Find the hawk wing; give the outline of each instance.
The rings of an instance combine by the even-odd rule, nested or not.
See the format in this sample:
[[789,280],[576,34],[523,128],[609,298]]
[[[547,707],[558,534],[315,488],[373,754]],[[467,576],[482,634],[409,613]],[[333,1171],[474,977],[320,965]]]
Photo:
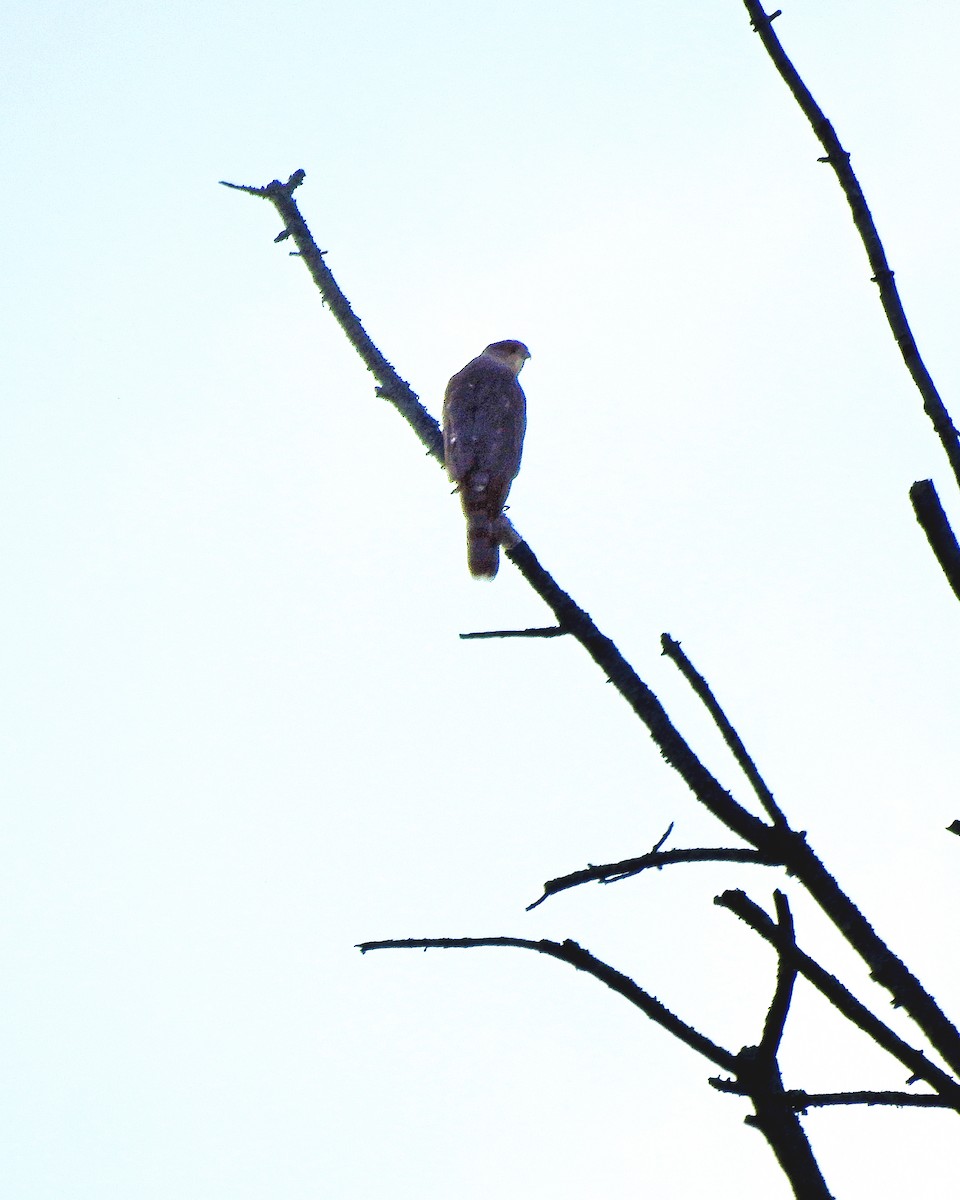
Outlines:
[[519,471],[526,423],[525,396],[514,373],[508,367],[485,356],[479,356],[451,378],[446,391],[443,409],[443,422],[445,461],[451,479],[468,489],[474,483],[487,493],[492,507],[501,508],[513,479]]

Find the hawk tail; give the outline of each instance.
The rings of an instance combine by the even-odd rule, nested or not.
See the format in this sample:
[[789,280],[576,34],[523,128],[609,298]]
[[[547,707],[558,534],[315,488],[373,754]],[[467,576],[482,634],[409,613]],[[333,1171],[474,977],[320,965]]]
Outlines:
[[480,508],[465,505],[467,526],[467,549],[468,567],[472,576],[479,578],[492,578],[496,576],[499,564],[499,540],[487,512]]

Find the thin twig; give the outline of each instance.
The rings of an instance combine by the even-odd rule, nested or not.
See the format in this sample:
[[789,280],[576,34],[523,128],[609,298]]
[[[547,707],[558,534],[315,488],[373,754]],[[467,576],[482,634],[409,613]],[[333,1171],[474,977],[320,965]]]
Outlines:
[[429,939],[395,939],[362,943],[357,946],[364,953],[380,949],[456,949],[486,947],[511,947],[529,950],[555,958],[589,974],[628,1000],[663,1028],[697,1052],[726,1070],[736,1072],[736,1056],[716,1044],[683,1021],[631,979],[597,958],[570,939],[560,943],[548,940],[533,940],[509,937]]
[[[865,1090],[824,1093],[807,1092],[801,1089],[787,1089],[784,1094],[786,1099],[797,1112],[805,1112],[808,1108],[847,1105],[946,1108],[955,1107],[949,1100],[940,1095],[920,1094],[881,1090]],[[712,1077],[708,1081],[716,1090],[724,1093],[743,1096],[749,1094],[739,1080]]]
[[594,865],[544,883],[544,894],[526,908],[531,911],[553,895],[586,883],[597,882],[604,884],[619,882],[651,869],[659,870],[666,866],[684,863],[729,862],[769,866],[783,865],[779,859],[772,858],[752,849],[719,847],[713,848],[679,849],[664,851],[654,851],[612,864]]
[[852,218],[863,243],[888,323],[912,378],[922,397],[924,408],[940,440],[957,480],[960,485],[960,440],[956,429],[920,354],[910,327],[876,226],[859,183],[850,164],[850,155],[842,146],[837,134],[786,54],[772,28],[772,16],[765,13],[759,0],[743,0],[752,24],[774,65],[807,118],[826,153],[819,161],[827,163],[833,168],[850,207]]
[[458,637],[462,640],[473,640],[497,638],[551,638],[566,635],[569,631],[559,626],[549,626],[547,627],[537,627],[520,630],[502,630],[461,633]]
[[705,678],[698,672],[682,649],[680,643],[665,632],[661,637],[662,652],[676,664],[710,714],[739,765],[749,781],[765,810],[777,826],[786,827],[786,819],[747,751],[740,737],[716,700]]

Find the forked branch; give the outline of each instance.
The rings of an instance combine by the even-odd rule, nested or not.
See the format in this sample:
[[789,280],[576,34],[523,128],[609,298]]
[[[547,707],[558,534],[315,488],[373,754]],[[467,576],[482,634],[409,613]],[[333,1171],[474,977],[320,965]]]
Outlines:
[[740,890],[730,890],[717,897],[714,903],[733,912],[776,949],[780,959],[802,975],[844,1016],[908,1069],[913,1078],[924,1080],[947,1101],[950,1107],[960,1111],[960,1085],[946,1072],[934,1064],[920,1051],[903,1040],[865,1006],[834,976],[797,946],[791,930],[785,930],[782,923],[776,923]]
[[[658,698],[625,659],[616,645],[540,564],[529,544],[505,521],[506,554],[553,613],[558,627],[575,637],[646,726],[660,752],[709,812],[765,858],[780,862],[801,881],[852,946],[864,958],[877,982],[888,989],[952,1066],[960,1072],[960,1034],[916,978],[876,934],[865,917],[841,889],[805,841],[804,835],[790,831],[782,821],[766,824],[737,801],[706,768],[672,722]],[[292,196],[305,174],[297,170],[284,185],[276,180],[262,188],[243,186],[238,189],[268,200],[275,206],[283,222],[282,237],[292,237],[326,303],[380,385],[378,391],[402,412],[432,455],[441,456],[441,440],[437,423],[368,336],[327,266]]]

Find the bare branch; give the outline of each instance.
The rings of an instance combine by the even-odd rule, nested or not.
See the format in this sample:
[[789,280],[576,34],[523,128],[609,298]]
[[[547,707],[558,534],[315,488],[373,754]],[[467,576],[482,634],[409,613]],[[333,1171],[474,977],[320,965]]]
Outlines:
[[[783,863],[804,884],[832,921],[868,964],[873,975],[914,1018],[947,1061],[960,1072],[960,1033],[916,978],[877,935],[855,904],[847,897],[799,833],[764,823],[737,802],[705,767],[671,721],[658,698],[624,658],[613,641],[601,632],[587,614],[558,586],[508,520],[503,520],[500,535],[508,557],[553,612],[558,625],[568,631],[586,650],[646,726],[662,756],[688,785],[696,797],[714,816],[762,854]],[[442,441],[437,423],[369,338],[333,277],[300,214],[292,194],[304,177],[299,170],[284,185],[275,180],[262,189],[227,185],[268,199],[275,205],[324,298],[362,359],[382,384],[379,390],[405,416],[431,454],[441,457]]]
[[787,1099],[776,1057],[760,1053],[757,1047],[744,1047],[738,1055],[737,1068],[744,1094],[753,1102],[755,1112],[745,1117],[743,1121],[763,1134],[774,1153],[798,1200],[833,1200],[797,1114]]
[[549,626],[547,627],[537,627],[520,630],[502,630],[461,633],[458,637],[462,640],[472,640],[498,638],[551,638],[566,635],[569,631],[559,626]]
[[960,599],[960,547],[943,509],[932,480],[915,481],[908,492],[917,520],[923,529],[930,545],[955,595]]
[[751,21],[774,65],[807,118],[826,153],[819,161],[829,163],[834,170],[848,202],[854,223],[863,243],[888,323],[912,378],[922,397],[924,409],[931,421],[952,467],[955,477],[960,485],[960,442],[956,428],[921,357],[907,319],[880,237],[863,192],[850,164],[850,155],[842,146],[832,126],[785,53],[759,0],[743,0]]
[[682,863],[731,862],[770,866],[782,865],[780,861],[751,849],[718,847],[714,848],[679,849],[668,851],[652,851],[642,855],[615,863],[591,866],[547,882],[543,885],[544,893],[539,899],[527,907],[527,911],[534,909],[550,897],[563,891],[589,882],[609,883],[618,882],[650,869],[660,869],[666,866]]
[[922,1052],[906,1043],[859,1001],[849,990],[812,958],[799,949],[795,942],[757,905],[740,890],[730,890],[717,897],[714,903],[733,912],[767,941],[828,999],[837,1010],[912,1072],[913,1077],[924,1080],[949,1101],[949,1106],[960,1111],[960,1085],[946,1072],[929,1061]]
[[665,632],[661,637],[662,652],[676,664],[710,714],[739,765],[747,777],[765,810],[776,825],[786,827],[786,821],[771,792],[765,783],[736,731],[716,700],[704,677],[698,673],[678,642]]
[[306,177],[303,169],[296,171],[284,185],[276,180],[261,188],[222,182],[226,186],[265,198],[274,204],[284,223],[283,234],[293,239],[325,303],[334,315],[350,342],[378,383],[377,394],[390,401],[407,420],[431,455],[443,463],[443,448],[442,435],[437,421],[424,407],[408,383],[402,379],[368,335],[324,260],[324,253],[319,250],[293,196],[294,191]]
[[[776,1058],[782,1038],[797,975],[796,963],[789,955],[781,953],[778,959],[778,974],[776,990],[768,1012],[761,1041],[758,1049],[760,1054]],[[774,893],[779,928],[782,936],[795,950],[796,946],[793,921],[786,895],[779,890]]]
[[[813,1093],[798,1089],[789,1089],[784,1092],[785,1098],[795,1111],[802,1113],[809,1108],[848,1105],[944,1108],[953,1108],[951,1102],[943,1096],[879,1090],[862,1090],[827,1093]],[[749,1094],[742,1083],[737,1080],[714,1077],[707,1082],[718,1091],[728,1094],[744,1096]]]
[[787,1100],[801,1113],[812,1107],[851,1105],[939,1108],[955,1108],[954,1104],[946,1097],[926,1094],[918,1095],[908,1093],[888,1091],[861,1091],[830,1093],[806,1093],[789,1089],[786,1094]]
[[577,605],[540,564],[528,543],[523,541],[505,552],[534,589],[553,611],[559,625],[567,630],[587,651],[647,727],[665,760],[673,767],[705,807],[724,824],[751,844],[763,849],[769,842],[771,829],[737,802],[705,767],[673,724],[658,698],[623,657],[615,643],[600,631],[586,612]]
[[511,947],[529,950],[555,958],[589,974],[628,1000],[673,1036],[714,1063],[731,1072],[736,1070],[736,1057],[688,1025],[628,977],[597,958],[569,939],[559,943],[548,940],[535,940],[507,937],[432,939],[398,939],[362,943],[357,946],[364,953],[379,949],[453,949],[487,947]]

